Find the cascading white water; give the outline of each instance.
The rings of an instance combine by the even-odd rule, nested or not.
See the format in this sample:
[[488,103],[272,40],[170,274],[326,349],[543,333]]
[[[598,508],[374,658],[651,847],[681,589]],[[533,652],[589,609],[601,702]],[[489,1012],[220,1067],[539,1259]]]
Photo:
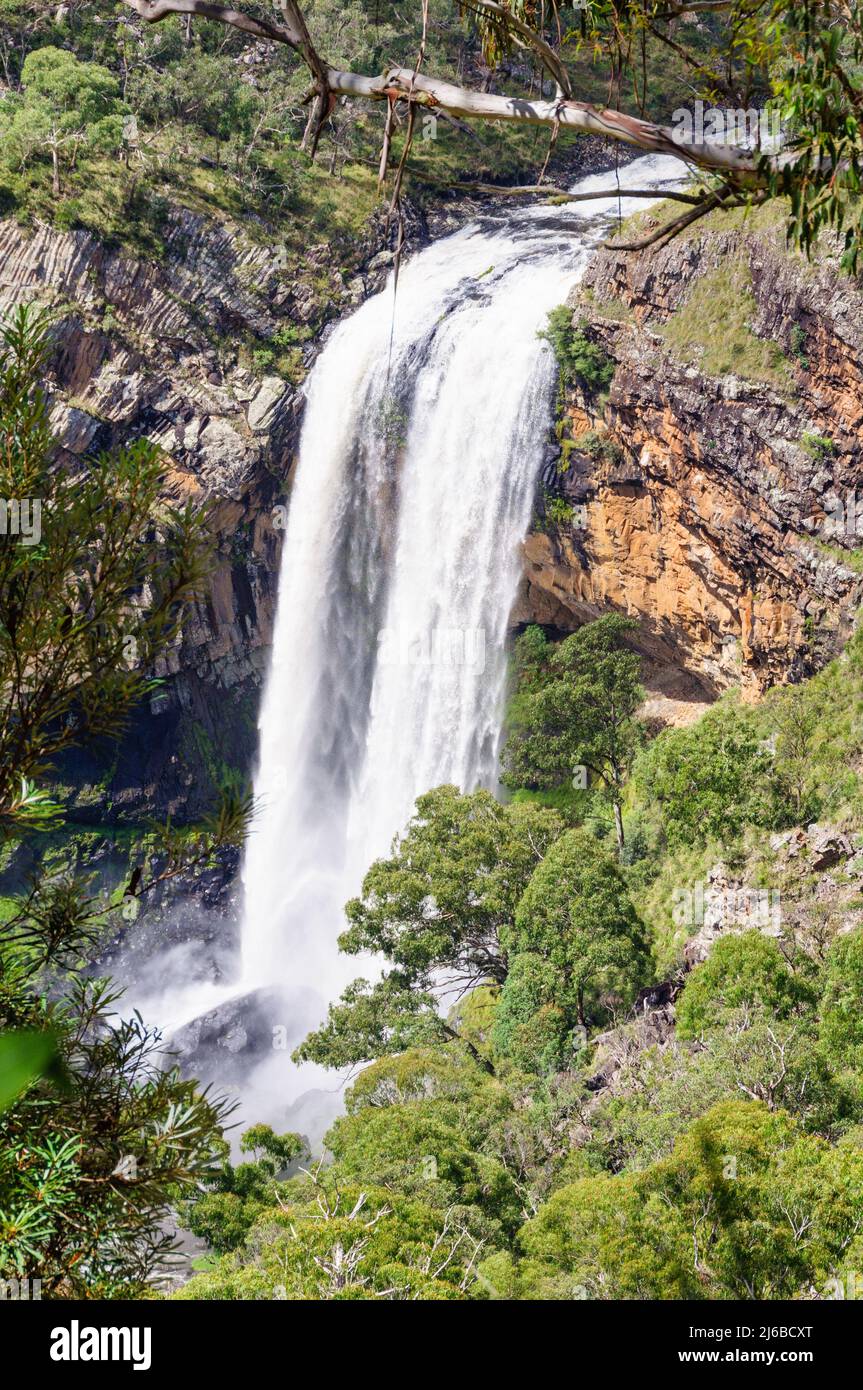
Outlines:
[[[357,969],[336,952],[344,902],[359,888],[363,871],[404,826],[418,794],[446,780],[466,790],[493,784],[505,680],[505,637],[519,572],[519,547],[528,527],[548,423],[555,370],[552,353],[537,335],[549,310],[563,301],[618,206],[613,200],[556,208],[534,208],[469,226],[415,256],[401,271],[395,303],[392,283],[335,330],[311,373],[298,469],[290,501],[272,663],[260,719],[260,759],[255,791],[262,808],[245,860],[242,989],[278,984],[286,990],[289,1030],[298,1040]],[[680,175],[677,160],[649,156],[622,170],[622,187],[661,187]],[[583,181],[581,191],[609,187],[605,173]]]
[[[321,1135],[339,1105],[339,1083],[316,1067],[292,1065],[289,1052],[322,1018],[349,979],[379,967],[337,953],[345,901],[359,890],[364,871],[405,826],[417,795],[446,781],[467,790],[494,785],[506,672],[506,635],[551,414],[556,369],[550,348],[537,336],[549,309],[563,301],[618,208],[615,199],[489,216],[433,245],[403,265],[395,298],[392,283],[333,331],[310,376],[298,466],[289,504],[272,660],[260,717],[260,756],[254,791],[260,808],[245,856],[241,972],[232,984],[204,983],[169,952],[138,984],[134,1004],[169,1034],[189,1023],[193,1051],[198,1018],[224,1006],[233,1022],[215,1027],[210,1077],[220,1082],[224,1026],[255,1038],[243,1063],[243,1114]],[[681,178],[678,160],[654,155],[621,170],[621,187],[662,188]],[[607,188],[614,175],[601,174],[577,185],[584,192]],[[622,198],[623,213],[646,205]]]

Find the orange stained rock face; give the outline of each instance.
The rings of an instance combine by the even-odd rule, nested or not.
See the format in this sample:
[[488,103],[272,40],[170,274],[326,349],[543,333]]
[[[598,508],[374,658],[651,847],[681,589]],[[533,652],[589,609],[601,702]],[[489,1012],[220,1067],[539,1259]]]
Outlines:
[[[608,395],[600,401],[575,383],[567,392],[559,491],[574,507],[574,522],[533,532],[524,545],[524,578],[513,621],[536,621],[568,631],[612,608],[640,621],[636,644],[653,661],[693,674],[711,697],[732,685],[753,699],[771,685],[808,676],[843,648],[863,599],[863,580],[852,559],[863,529],[863,294],[828,258],[813,269],[785,254],[774,238],[754,236],[744,241],[732,230],[681,240],[653,253],[631,257],[604,250],[595,258],[573,303],[574,318],[618,364]],[[753,304],[745,332],[772,344],[786,362],[786,382],[745,379],[745,353],[740,353],[740,375],[709,376],[694,359],[675,358],[661,330],[685,303],[701,275],[720,270],[725,257],[747,257]],[[616,318],[597,311],[612,300],[629,312]],[[841,528],[830,530],[839,499]],[[705,324],[705,338],[722,329]]]

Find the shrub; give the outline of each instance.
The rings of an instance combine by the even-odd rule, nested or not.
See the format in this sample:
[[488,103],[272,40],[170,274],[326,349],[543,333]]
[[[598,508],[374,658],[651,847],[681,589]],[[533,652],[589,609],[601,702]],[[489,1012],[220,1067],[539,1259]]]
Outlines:
[[835,454],[835,445],[832,438],[821,436],[815,433],[805,432],[801,440],[801,448],[812,458],[817,462],[824,462]]
[[804,980],[793,973],[776,943],[755,929],[738,935],[728,935],[717,942],[708,958],[693,971],[677,1005],[678,1035],[683,1038],[694,1038],[706,1029],[721,1026],[728,1012],[746,1005],[762,1004],[773,1017],[783,1019],[806,1003],[815,1002],[811,990]]
[[578,384],[595,394],[608,388],[614,373],[616,365],[601,346],[591,341],[585,333],[586,322],[581,320],[577,328],[573,326],[571,311],[564,306],[560,306],[549,312],[546,329],[540,331],[539,336],[549,342],[553,349],[564,380],[568,385]]
[[837,940],[829,950],[825,970],[825,983],[822,1001],[820,1035],[830,1056],[845,1066],[857,1066],[863,1061],[863,1014],[860,1009],[863,998],[863,931],[858,930]]
[[809,366],[809,360],[805,350],[807,339],[805,331],[800,324],[794,324],[792,328],[790,337],[791,351],[798,361],[800,365],[804,370],[808,370]]
[[635,771],[637,785],[644,798],[660,805],[666,839],[670,845],[703,843],[713,837],[727,841],[737,835],[747,824],[772,824],[777,817],[773,801],[773,772],[771,758],[744,714],[732,706],[719,706],[691,728],[666,730],[640,756]]
[[270,348],[261,348],[253,350],[252,357],[252,363],[255,371],[261,374],[268,372],[274,367],[276,359],[275,354]]
[[574,519],[574,510],[571,504],[561,497],[546,493],[544,503],[545,522],[548,529],[558,529],[572,526]]

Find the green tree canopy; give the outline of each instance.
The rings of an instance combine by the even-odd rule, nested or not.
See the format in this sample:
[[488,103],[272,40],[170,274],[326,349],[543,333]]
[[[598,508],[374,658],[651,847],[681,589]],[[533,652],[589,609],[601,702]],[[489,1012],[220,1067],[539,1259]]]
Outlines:
[[621,806],[623,787],[639,742],[639,726],[633,715],[644,697],[639,678],[641,658],[624,646],[624,639],[638,629],[635,621],[611,613],[588,624],[558,644],[547,643],[540,629],[530,628],[518,639],[516,657],[520,681],[511,711],[509,736],[503,754],[503,780],[506,786],[551,789],[571,784],[577,769],[583,766],[608,790],[614,810],[618,844],[623,847],[624,837]]
[[683,1038],[694,1038],[707,1029],[724,1026],[731,1011],[747,1006],[762,1006],[771,1015],[783,1020],[804,1006],[812,1006],[815,996],[811,985],[803,973],[793,971],[778,944],[757,930],[724,936],[716,942],[707,959],[695,968],[689,977],[677,1005],[678,1034]]
[[250,1231],[247,1246],[221,1258],[212,1269],[199,1274],[175,1295],[178,1299],[229,1300],[453,1300],[486,1295],[475,1270],[487,1247],[486,1238],[473,1232],[469,1215],[459,1208],[445,1211],[390,1189],[347,1181],[324,1171],[312,1181],[297,1180],[283,1186],[279,1207],[264,1211]]
[[727,1101],[715,1106],[681,1135],[669,1157],[638,1174],[586,1178],[558,1190],[520,1234],[523,1262],[515,1266],[497,1257],[482,1268],[486,1277],[507,1279],[522,1297],[629,1299],[708,1298],[778,1299],[798,1296],[809,1286],[821,1291],[848,1264],[847,1231],[855,1227],[863,1195],[863,1152],[829,1146],[822,1140],[802,1133],[790,1117],[750,1101]]
[[61,152],[67,152],[73,162],[79,145],[86,144],[93,148],[117,148],[122,136],[122,109],[118,80],[107,68],[97,63],[83,62],[68,50],[46,45],[29,53],[24,61],[21,74],[23,93],[12,101],[4,132],[10,148],[23,163],[43,151],[51,156],[53,168],[53,193],[59,197]]
[[337,1161],[340,1173],[355,1181],[362,1180],[421,1199],[430,1206],[446,1210],[452,1207],[477,1208],[477,1217],[483,1216],[511,1233],[517,1224],[521,1206],[514,1183],[502,1163],[472,1148],[458,1126],[458,1112],[446,1102],[424,1099],[380,1108],[369,1106],[337,1120],[328,1132],[326,1142]]
[[253,1154],[253,1160],[234,1165],[229,1160],[227,1142],[223,1147],[223,1162],[205,1177],[203,1191],[185,1204],[183,1215],[192,1233],[206,1240],[212,1249],[221,1255],[240,1246],[261,1214],[278,1203],[279,1187],[276,1180],[279,1174],[294,1160],[307,1153],[306,1143],[295,1133],[278,1135],[266,1124],[259,1123],[246,1130],[240,1140],[241,1151]]
[[640,754],[634,776],[644,798],[658,804],[668,845],[704,843],[708,839],[732,840],[746,824],[772,824],[776,816],[773,795],[773,767],[771,753],[747,717],[730,704],[710,711],[693,727],[665,730]]
[[559,1031],[564,1034],[599,1017],[601,995],[608,993],[627,1003],[647,975],[649,957],[643,929],[630,900],[618,865],[599,844],[584,831],[569,831],[556,842],[532,876],[513,919],[502,933],[502,943],[513,965],[503,989],[495,1023],[495,1035],[502,1050],[526,1051],[518,1042],[520,1029],[535,1030],[534,1014],[543,1009],[553,1009]]
[[375,861],[364,878],[362,896],[347,903],[346,912],[350,925],[338,944],[347,953],[380,952],[412,978],[426,980],[430,970],[446,970],[465,985],[487,978],[502,981],[507,970],[499,947],[501,929],[512,917],[532,872],[564,827],[560,817],[548,809],[517,805],[503,806],[486,790],[464,795],[452,786],[441,786],[418,798],[414,815],[405,834],[396,839],[390,859]]
[[820,1035],[829,1054],[838,1065],[859,1068],[863,1063],[863,931],[857,930],[836,939],[827,955],[824,974],[824,988],[821,1003]]
[[442,990],[461,993],[487,980],[503,981],[509,967],[500,935],[514,914],[532,873],[563,828],[561,818],[546,808],[517,805],[503,806],[486,790],[464,795],[453,786],[442,786],[418,798],[414,816],[405,834],[395,840],[391,858],[374,862],[364,879],[362,896],[348,903],[346,911],[350,926],[340,938],[340,949],[352,954],[369,951],[383,956],[392,969],[375,985],[357,979],[330,1008],[326,1025],[308,1036],[295,1055],[332,1066],[351,1065],[418,1045],[460,1037],[474,1058],[490,1065],[473,1042],[443,1017],[439,1005]]

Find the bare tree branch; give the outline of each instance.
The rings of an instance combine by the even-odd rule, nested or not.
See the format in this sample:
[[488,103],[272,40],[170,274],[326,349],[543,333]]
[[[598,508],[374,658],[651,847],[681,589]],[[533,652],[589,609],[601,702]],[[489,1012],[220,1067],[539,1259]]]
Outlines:
[[221,23],[238,29],[260,39],[283,43],[302,54],[302,35],[296,30],[265,19],[260,20],[232,8],[208,3],[204,0],[123,0],[123,2],[136,11],[146,23],[156,23],[172,15],[186,14]]
[[316,93],[306,130],[303,137],[302,146],[314,158],[324,124],[330,113],[335,100],[329,89],[327,65],[319,56],[314,46],[299,5],[295,0],[278,0],[286,21],[285,30],[297,36],[296,46],[315,79]]
[[689,212],[669,222],[664,223],[649,236],[634,242],[606,241],[601,244],[604,248],[619,251],[640,251],[659,243],[673,238],[681,231],[714,210],[721,207],[729,208],[739,206],[743,200],[727,185],[723,189],[710,193]]
[[657,13],[656,18],[680,18],[701,13],[726,11],[735,8],[740,0],[692,0],[688,3],[684,0],[680,4],[668,3]]
[[[398,66],[376,76],[331,69],[315,50],[297,0],[279,0],[285,22],[280,24],[203,0],[123,0],[148,23],[158,22],[171,14],[189,14],[236,28],[256,38],[286,44],[302,57],[315,82],[304,101],[314,103],[304,140],[313,152],[336,95],[424,107],[471,120],[506,121],[542,125],[598,135],[626,143],[646,152],[667,154],[704,169],[720,171],[740,185],[758,186],[764,182],[766,169],[774,172],[796,157],[790,153],[765,159],[737,145],[679,139],[669,127],[571,98],[568,72],[548,44],[494,0],[469,0],[477,10],[498,15],[516,38],[539,54],[560,89],[554,100],[539,100],[475,91]],[[696,8],[728,8],[733,0],[715,0],[703,6],[680,6],[680,14]]]

